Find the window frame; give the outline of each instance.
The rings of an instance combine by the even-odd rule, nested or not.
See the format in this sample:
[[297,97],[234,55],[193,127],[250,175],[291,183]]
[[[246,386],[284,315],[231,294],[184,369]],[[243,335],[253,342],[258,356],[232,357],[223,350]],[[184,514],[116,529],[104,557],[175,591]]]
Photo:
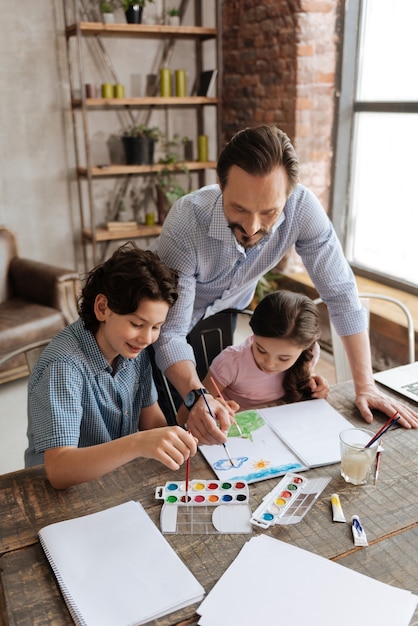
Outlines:
[[[340,79],[339,100],[337,110],[333,186],[331,200],[331,214],[333,225],[345,252],[348,246],[348,223],[350,204],[350,195],[352,191],[352,170],[351,166],[356,114],[363,112],[384,113],[411,113],[418,114],[418,102],[408,101],[361,101],[356,99],[359,52],[362,25],[361,18],[364,0],[346,0],[344,17],[343,21],[342,56],[340,67]],[[353,271],[358,275],[404,291],[418,295],[418,288],[410,283],[350,262]]]

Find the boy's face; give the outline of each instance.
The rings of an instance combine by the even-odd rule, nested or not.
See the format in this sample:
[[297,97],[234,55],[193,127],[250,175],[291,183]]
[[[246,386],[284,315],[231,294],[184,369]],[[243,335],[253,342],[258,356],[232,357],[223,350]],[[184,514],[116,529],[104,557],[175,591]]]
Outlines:
[[120,315],[112,311],[108,306],[108,300],[102,293],[96,297],[95,306],[95,314],[101,324],[96,334],[96,340],[103,354],[111,365],[116,357],[120,355],[125,358],[134,358],[149,345],[158,339],[161,327],[165,320],[170,306],[165,301],[144,299],[140,303],[135,312],[125,315]]
[[256,364],[260,370],[267,374],[274,374],[285,371],[294,365],[304,349],[285,339],[279,338],[268,338],[254,335],[251,349]]

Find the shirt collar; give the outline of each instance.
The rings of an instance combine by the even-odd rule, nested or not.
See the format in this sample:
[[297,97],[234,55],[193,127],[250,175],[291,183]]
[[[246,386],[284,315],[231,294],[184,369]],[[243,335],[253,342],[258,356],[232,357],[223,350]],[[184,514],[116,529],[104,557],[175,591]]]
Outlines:
[[116,362],[116,367],[112,368],[104,356],[98,345],[95,337],[92,331],[86,329],[83,321],[80,317],[73,325],[73,330],[78,340],[82,350],[90,359],[91,365],[96,371],[98,373],[104,370],[110,373],[114,373],[125,367],[128,363],[129,359],[125,359],[119,355]]

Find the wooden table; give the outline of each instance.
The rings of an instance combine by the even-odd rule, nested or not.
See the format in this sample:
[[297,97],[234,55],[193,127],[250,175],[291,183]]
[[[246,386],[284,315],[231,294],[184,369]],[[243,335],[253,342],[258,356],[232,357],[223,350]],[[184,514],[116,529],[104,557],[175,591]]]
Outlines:
[[[254,529],[252,535],[209,534],[205,535],[164,535],[208,593],[245,544],[255,534],[266,533],[332,560],[383,582],[404,588],[418,595],[418,432],[395,427],[384,437],[384,447],[378,483],[359,487],[346,484],[341,477],[339,464],[308,471],[308,476],[331,476],[332,480],[304,519],[298,524],[265,530]],[[40,528],[51,523],[95,512],[134,499],[138,499],[158,526],[161,503],[154,498],[155,487],[171,480],[183,480],[184,472],[173,473],[155,461],[139,459],[95,481],[58,492],[46,481],[43,466],[15,472],[0,477],[0,625],[9,626],[72,625],[72,621],[60,593],[54,577],[38,541],[37,534]],[[347,522],[354,513],[359,515],[367,534],[369,548],[354,547],[350,524],[332,523],[330,497],[333,492],[339,493]],[[329,397],[330,403],[355,425],[365,426],[353,404],[354,395],[351,382],[334,386]],[[155,621],[155,626],[190,625],[198,623],[194,605]],[[250,504],[253,511],[260,504],[262,499],[277,483],[277,478],[250,485]],[[215,476],[199,452],[191,464],[191,478],[209,479]],[[378,415],[372,428],[375,432],[386,419]],[[418,625],[418,609],[411,624]]]

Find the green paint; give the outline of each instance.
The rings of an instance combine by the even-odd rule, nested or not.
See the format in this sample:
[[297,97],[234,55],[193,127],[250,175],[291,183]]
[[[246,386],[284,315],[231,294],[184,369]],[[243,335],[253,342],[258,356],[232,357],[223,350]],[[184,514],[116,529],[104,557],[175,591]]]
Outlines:
[[[237,414],[235,417],[241,429],[244,436],[248,438],[252,441],[252,437],[251,433],[265,426],[265,422],[256,410],[248,410]],[[228,433],[228,437],[241,437],[235,425],[232,424]]]

